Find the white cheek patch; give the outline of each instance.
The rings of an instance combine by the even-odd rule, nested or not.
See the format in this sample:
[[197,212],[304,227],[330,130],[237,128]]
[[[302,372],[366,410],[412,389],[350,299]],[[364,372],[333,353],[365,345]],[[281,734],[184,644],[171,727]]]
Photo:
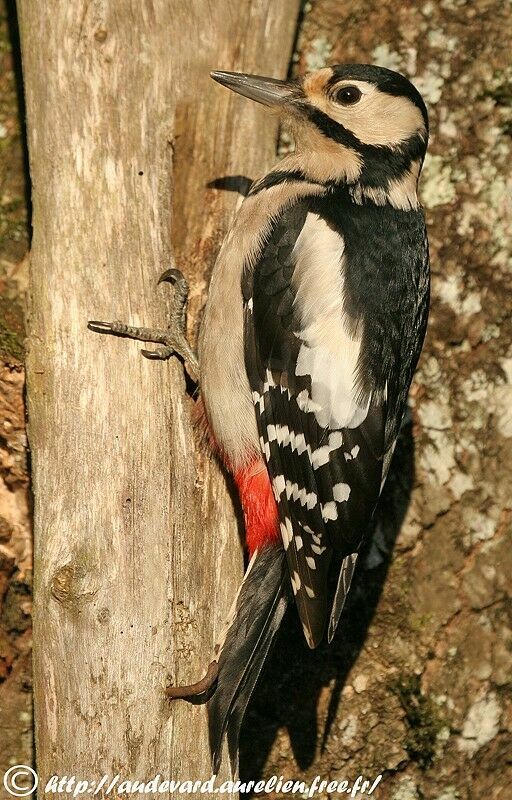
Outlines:
[[361,90],[362,98],[352,106],[344,106],[331,99],[324,98],[322,111],[353,133],[362,143],[372,145],[395,146],[417,134],[425,131],[424,119],[420,110],[408,97],[391,95],[378,89],[375,85],[364,81],[348,80],[339,83],[336,88],[341,88],[345,85],[355,86]]

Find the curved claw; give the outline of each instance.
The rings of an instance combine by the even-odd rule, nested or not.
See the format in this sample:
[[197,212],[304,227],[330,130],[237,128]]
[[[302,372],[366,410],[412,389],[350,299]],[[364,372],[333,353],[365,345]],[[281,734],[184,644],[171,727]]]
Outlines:
[[212,661],[209,665],[206,674],[200,680],[193,684],[182,686],[172,686],[167,688],[165,692],[166,696],[171,700],[178,699],[183,699],[193,703],[200,704],[206,702],[213,691],[218,677],[218,665],[217,661]]
[[91,320],[86,324],[88,329],[94,332],[112,332],[113,330],[112,323],[105,322],[101,321]]
[[170,347],[163,347],[156,350],[152,350],[142,349],[141,354],[146,358],[150,360],[165,360],[169,358],[175,351]]
[[181,271],[175,268],[171,268],[163,272],[159,278],[157,284],[158,285],[163,282],[170,282],[173,286],[177,281],[185,279]]

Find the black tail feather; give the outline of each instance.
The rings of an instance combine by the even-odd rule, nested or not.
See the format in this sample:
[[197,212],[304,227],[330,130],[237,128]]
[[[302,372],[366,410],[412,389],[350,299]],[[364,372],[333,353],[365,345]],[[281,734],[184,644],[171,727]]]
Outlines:
[[328,633],[328,643],[330,644],[333,640],[352,580],[355,570],[358,553],[352,553],[344,558],[341,564],[337,587],[331,612]]
[[218,681],[216,690],[208,703],[209,733],[214,774],[219,772],[224,736],[227,736],[228,749],[232,774],[236,774],[238,767],[238,741],[243,718],[250,698],[265,661],[275,635],[280,625],[287,605],[289,580],[286,572],[284,551],[282,547],[277,546],[267,548],[255,554],[247,571],[237,598],[234,617],[227,631],[218,659]]

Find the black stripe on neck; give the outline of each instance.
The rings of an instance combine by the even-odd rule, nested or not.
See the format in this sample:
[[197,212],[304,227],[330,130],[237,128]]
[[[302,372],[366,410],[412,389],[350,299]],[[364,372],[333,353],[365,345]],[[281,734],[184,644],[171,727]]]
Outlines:
[[364,143],[350,131],[338,123],[334,122],[328,115],[308,104],[303,104],[302,110],[309,120],[328,138],[357,152],[362,158],[362,172],[357,182],[366,187],[388,189],[391,181],[400,177],[409,170],[412,163],[418,160],[422,162],[425,154],[426,144],[420,134],[416,134],[408,140],[393,147],[378,145],[372,145]]

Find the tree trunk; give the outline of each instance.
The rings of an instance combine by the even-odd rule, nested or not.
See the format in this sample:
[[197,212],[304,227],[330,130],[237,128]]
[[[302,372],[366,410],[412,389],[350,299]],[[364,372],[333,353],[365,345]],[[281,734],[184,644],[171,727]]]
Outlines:
[[206,187],[207,182],[229,173],[255,175],[267,168],[275,152],[276,124],[262,109],[211,83],[207,73],[214,68],[285,76],[300,3],[222,0],[218,2],[165,0],[139,3],[122,0],[38,3],[18,0],[27,109],[33,207],[28,368],[29,427],[35,507],[35,572],[34,665],[37,767],[42,787],[50,775],[75,775],[96,780],[104,774],[149,780],[156,772],[182,779],[206,779],[210,774],[204,708],[164,702],[166,684],[196,680],[212,656],[212,648],[242,572],[242,557],[234,511],[223,475],[196,447],[182,366],[176,359],[164,364],[143,359],[137,344],[87,331],[87,319],[120,319],[136,324],[166,325],[166,287],[156,288],[157,277],[176,257],[192,286],[193,312],[200,308],[217,247],[233,209],[235,195]]

